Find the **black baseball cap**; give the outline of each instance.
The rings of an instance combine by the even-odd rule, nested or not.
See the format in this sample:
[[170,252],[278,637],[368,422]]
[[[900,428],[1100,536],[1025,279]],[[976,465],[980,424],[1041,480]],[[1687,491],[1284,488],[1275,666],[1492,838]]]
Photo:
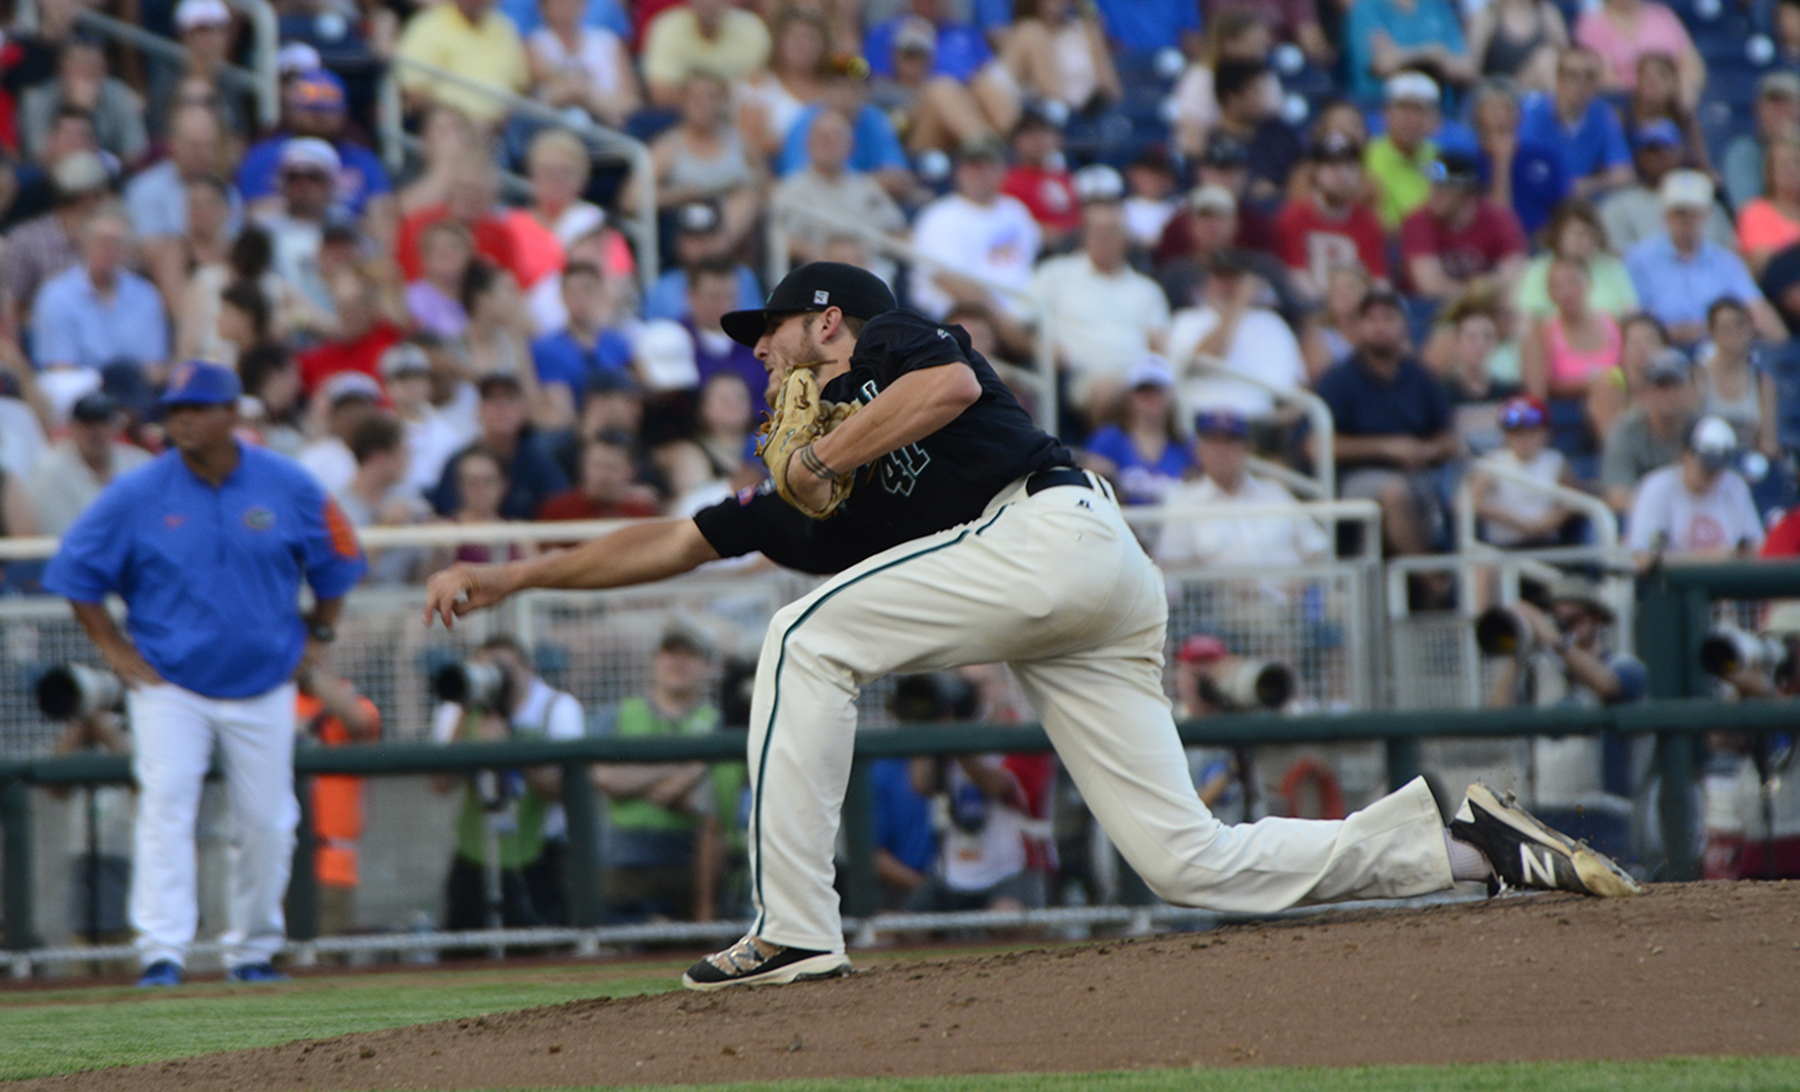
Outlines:
[[820,312],[835,305],[847,316],[866,320],[898,307],[893,293],[881,279],[867,270],[846,263],[818,261],[800,266],[789,273],[770,293],[764,308],[729,312],[721,320],[722,329],[736,342],[754,347],[767,328],[768,318],[806,312]]

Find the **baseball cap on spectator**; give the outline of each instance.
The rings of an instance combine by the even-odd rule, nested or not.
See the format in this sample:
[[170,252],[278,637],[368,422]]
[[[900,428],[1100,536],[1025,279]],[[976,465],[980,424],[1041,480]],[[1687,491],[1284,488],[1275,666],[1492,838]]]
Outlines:
[[716,641],[711,635],[694,623],[677,618],[669,621],[663,629],[658,646],[659,651],[668,651],[675,648],[685,649],[707,660],[713,659],[717,651]]
[[1122,201],[1125,195],[1124,181],[1117,170],[1110,166],[1102,164],[1095,164],[1080,169],[1072,177],[1073,188],[1079,202],[1083,204],[1096,203],[1116,203]]
[[973,163],[1005,163],[1007,152],[1005,145],[996,138],[989,136],[971,138],[963,142],[957,150],[957,160],[958,164]]
[[1800,638],[1800,601],[1792,600],[1772,601],[1766,620],[1759,631],[1766,636],[1779,637],[1795,636]]
[[224,0],[180,0],[175,9],[174,22],[177,30],[183,32],[203,26],[229,26],[232,20],[231,12]]
[[293,41],[285,44],[278,50],[276,60],[278,74],[283,77],[316,71],[323,67],[323,60],[317,49],[306,42]]
[[1759,98],[1783,98],[1800,99],[1800,76],[1790,71],[1777,70],[1764,75],[1757,83],[1757,94]]
[[66,155],[52,169],[52,179],[58,193],[64,196],[74,196],[100,192],[109,186],[111,178],[101,157],[93,151],[79,150]]
[[322,68],[316,68],[304,71],[290,82],[285,92],[287,108],[322,113],[342,111],[346,105],[346,89],[340,78],[335,74]]
[[1045,104],[1037,101],[1030,101],[1021,106],[1018,119],[1015,123],[1011,136],[1016,137],[1021,133],[1029,130],[1038,129],[1061,130],[1061,122],[1047,109]]
[[1549,418],[1547,407],[1540,399],[1532,395],[1516,395],[1503,402],[1499,412],[1499,423],[1502,430],[1511,431],[1545,426]]
[[1189,194],[1188,203],[1193,212],[1226,215],[1235,214],[1237,206],[1236,199],[1227,188],[1216,184],[1207,184],[1196,188]]
[[896,30],[893,43],[893,50],[895,54],[907,52],[935,52],[937,45],[937,32],[932,23],[921,17],[913,16],[905,19]]
[[1646,376],[1652,384],[1663,385],[1687,382],[1691,378],[1692,368],[1690,360],[1682,351],[1671,347],[1660,350],[1651,357],[1646,366]]
[[1179,662],[1194,664],[1209,664],[1228,658],[1229,650],[1221,638],[1210,632],[1197,632],[1185,638],[1178,647],[1176,657]]
[[694,339],[687,329],[676,321],[658,319],[646,322],[633,343],[633,360],[650,388],[663,391],[691,389],[699,385],[700,377],[697,366]]
[[1550,603],[1574,603],[1584,607],[1609,623],[1614,620],[1615,612],[1601,595],[1597,584],[1589,578],[1576,573],[1565,573],[1554,581],[1548,590],[1547,598]]
[[1440,90],[1436,82],[1424,74],[1416,71],[1403,71],[1389,78],[1385,84],[1384,95],[1387,103],[1410,102],[1437,104],[1440,100]]
[[1158,140],[1145,145],[1131,161],[1129,166],[1135,168],[1143,168],[1156,171],[1173,176],[1177,173],[1177,168],[1166,145]]
[[74,421],[87,424],[100,424],[112,422],[120,412],[118,402],[100,390],[84,395],[75,402],[71,412],[71,417]]
[[319,393],[327,405],[334,407],[343,402],[359,398],[367,399],[372,402],[379,402],[383,393],[381,386],[374,378],[360,371],[340,371],[326,378],[319,388]]
[[1736,433],[1730,424],[1720,417],[1709,415],[1697,419],[1688,437],[1686,448],[1698,457],[1703,466],[1710,470],[1720,470],[1729,465],[1736,456],[1738,449]]
[[1406,312],[1405,304],[1401,296],[1390,287],[1384,284],[1379,284],[1367,291],[1358,305],[1357,312],[1359,317],[1365,315],[1371,310],[1377,307],[1387,307],[1399,312],[1404,316]]
[[1173,388],[1175,381],[1174,373],[1168,361],[1160,355],[1152,354],[1144,354],[1135,361],[1127,375],[1127,388],[1133,390],[1148,387],[1167,389]]
[[1664,176],[1658,188],[1658,196],[1661,207],[1666,210],[1680,208],[1705,210],[1713,204],[1714,190],[1711,180],[1699,171],[1681,169],[1672,171]]
[[1633,134],[1634,145],[1638,148],[1656,147],[1679,148],[1683,143],[1683,135],[1675,122],[1666,118],[1658,118],[1645,123],[1637,127]]
[[299,172],[309,172],[318,173],[335,180],[341,168],[341,161],[335,149],[326,141],[313,137],[298,137],[285,140],[280,154],[279,165],[282,173]]
[[604,368],[591,375],[585,387],[585,394],[604,397],[616,394],[621,394],[637,398],[644,397],[644,390],[633,374],[627,370],[616,368]]
[[1233,169],[1247,166],[1249,161],[1249,152],[1245,145],[1234,137],[1223,133],[1215,133],[1209,141],[1201,158],[1201,165],[1217,169]]
[[1241,414],[1234,410],[1226,408],[1213,408],[1200,410],[1195,417],[1195,431],[1197,435],[1242,440],[1249,437],[1249,427],[1247,419]]
[[1361,161],[1362,149],[1359,143],[1346,134],[1336,131],[1327,131],[1312,143],[1310,150],[1310,158],[1315,162],[1332,162]]
[[480,398],[484,400],[503,395],[517,398],[523,396],[523,387],[519,379],[514,375],[506,373],[492,373],[477,379],[476,386]]
[[188,405],[235,405],[242,394],[241,384],[233,371],[220,365],[190,360],[177,366],[170,378],[168,386],[159,401],[165,407]]
[[415,374],[428,374],[430,370],[430,362],[425,352],[419,345],[408,342],[401,342],[384,351],[379,360],[378,369],[383,379]]
[[676,212],[676,226],[680,232],[690,234],[703,234],[712,232],[719,227],[721,220],[719,209],[711,202],[697,201],[682,205]]
[[1480,185],[1478,164],[1472,156],[1456,151],[1443,151],[1427,171],[1428,176],[1433,184],[1464,189],[1475,189]]
[[770,317],[823,310],[835,306],[848,316],[865,320],[894,309],[898,306],[893,293],[881,279],[868,270],[840,262],[816,261],[794,268],[770,293],[764,308],[733,311],[723,315],[721,326],[725,333],[741,344],[754,346],[764,333]]

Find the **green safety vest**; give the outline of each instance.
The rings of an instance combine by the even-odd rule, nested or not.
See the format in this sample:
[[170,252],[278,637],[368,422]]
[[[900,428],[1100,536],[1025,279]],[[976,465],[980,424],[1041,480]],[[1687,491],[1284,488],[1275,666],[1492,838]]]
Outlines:
[[[643,697],[626,699],[619,706],[613,730],[616,735],[630,737],[710,734],[718,729],[720,717],[717,709],[709,705],[700,705],[678,720],[660,716]],[[699,825],[700,817],[684,811],[667,808],[642,798],[608,799],[608,821],[614,830],[638,832],[676,832],[691,831]],[[722,806],[718,813],[721,821],[730,824],[734,807],[718,789],[735,779],[718,777],[719,770],[715,768],[715,791]]]
[[[515,870],[536,861],[542,854],[544,845],[543,828],[545,816],[550,804],[528,785],[509,806],[514,821],[498,836],[499,864],[503,870]],[[457,826],[457,853],[465,859],[478,864],[485,862],[485,828],[491,816],[471,785],[465,792]],[[542,721],[535,725],[512,725],[512,736],[523,739],[541,739],[547,734],[549,716],[558,699],[559,695],[546,704]],[[479,713],[471,712],[465,714],[453,738],[460,741],[473,738],[479,719]]]

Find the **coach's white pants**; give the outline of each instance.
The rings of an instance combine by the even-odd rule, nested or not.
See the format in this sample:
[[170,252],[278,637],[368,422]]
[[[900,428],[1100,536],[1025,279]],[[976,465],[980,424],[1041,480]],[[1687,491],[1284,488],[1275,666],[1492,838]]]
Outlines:
[[208,698],[170,684],[135,689],[128,694],[128,710],[134,743],[133,766],[140,789],[129,909],[143,965],[166,959],[183,965],[198,924],[196,822],[202,786],[216,741],[222,754],[229,809],[227,932],[222,936],[227,967],[268,962],[285,940],[284,902],[300,810],[294,793],[295,689],[290,683],[255,698],[230,700]]
[[1028,497],[1019,483],[996,498],[981,520],[877,554],[777,613],[762,649],[752,709],[748,756],[753,792],[749,859],[758,936],[786,946],[841,952],[843,940],[834,880],[833,850],[853,753],[857,689],[884,675],[999,661],[1011,664],[1088,806],[1125,857],[1157,894],[1171,903],[1237,912],[1270,912],[1305,902],[1416,895],[1450,887],[1452,881],[1441,820],[1429,789],[1419,780],[1340,822],[1273,818],[1234,827],[1218,822],[1196,796],[1161,682],[1167,610],[1163,581],[1105,492],[1058,486]]

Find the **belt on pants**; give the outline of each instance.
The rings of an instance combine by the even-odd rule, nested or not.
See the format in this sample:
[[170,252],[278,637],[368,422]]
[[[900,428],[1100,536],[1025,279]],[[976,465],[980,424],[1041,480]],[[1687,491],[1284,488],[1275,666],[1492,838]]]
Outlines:
[[1064,486],[1074,486],[1089,489],[1093,488],[1091,480],[1086,472],[1074,467],[1054,467],[1029,474],[1026,480],[1025,490],[1028,496],[1034,495],[1046,489]]

